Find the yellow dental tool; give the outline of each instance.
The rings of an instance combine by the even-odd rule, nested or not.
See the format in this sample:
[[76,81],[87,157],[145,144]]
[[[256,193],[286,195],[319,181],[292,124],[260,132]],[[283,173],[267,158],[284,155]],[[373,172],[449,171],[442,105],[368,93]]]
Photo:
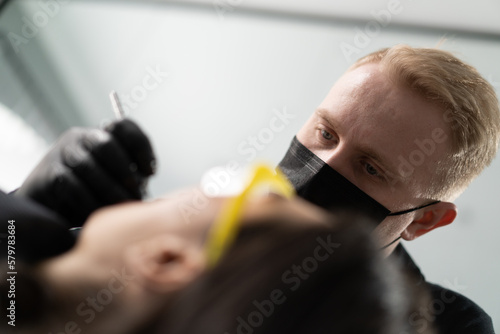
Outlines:
[[293,187],[279,169],[275,172],[273,168],[266,164],[259,163],[253,169],[253,174],[247,187],[237,196],[229,199],[221,211],[210,230],[206,244],[206,253],[209,267],[215,266],[221,257],[227,250],[234,240],[238,232],[240,220],[244,203],[252,192],[260,186],[266,185],[270,187],[272,191],[285,197],[290,198],[294,195],[295,191]]

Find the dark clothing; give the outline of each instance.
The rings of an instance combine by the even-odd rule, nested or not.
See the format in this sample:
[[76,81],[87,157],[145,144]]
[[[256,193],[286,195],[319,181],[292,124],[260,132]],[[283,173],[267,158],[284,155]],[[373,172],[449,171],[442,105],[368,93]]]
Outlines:
[[402,245],[399,245],[394,252],[393,256],[399,258],[407,269],[420,279],[417,284],[425,284],[428,288],[431,294],[431,303],[426,307],[420,308],[418,314],[413,314],[409,320],[411,325],[418,329],[425,329],[429,321],[434,320],[434,325],[437,329],[439,334],[494,334],[494,331],[491,318],[485,311],[472,301],[466,297],[456,292],[426,281],[420,270],[412,259]]
[[[34,263],[62,253],[70,249],[75,244],[75,239],[72,234],[68,231],[68,225],[63,218],[51,211],[33,201],[15,196],[6,194],[0,190],[0,259],[7,257],[9,248],[9,240],[11,245],[10,249],[15,253],[11,253],[14,259],[26,263]],[[2,260],[2,267],[8,262]]]

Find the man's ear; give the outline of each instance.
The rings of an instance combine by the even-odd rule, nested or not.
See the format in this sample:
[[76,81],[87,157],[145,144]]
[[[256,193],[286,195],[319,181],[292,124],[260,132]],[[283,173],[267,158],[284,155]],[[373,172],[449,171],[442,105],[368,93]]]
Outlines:
[[132,247],[126,254],[125,262],[130,271],[134,273],[138,283],[145,289],[157,293],[167,293],[179,290],[189,283],[201,273],[205,266],[205,259],[199,245],[193,245],[193,243],[186,239],[169,235],[163,235],[140,243]]
[[440,202],[431,206],[424,208],[422,216],[412,222],[401,235],[404,240],[413,240],[439,227],[445,226],[453,222],[457,214],[457,208],[454,203],[446,202]]

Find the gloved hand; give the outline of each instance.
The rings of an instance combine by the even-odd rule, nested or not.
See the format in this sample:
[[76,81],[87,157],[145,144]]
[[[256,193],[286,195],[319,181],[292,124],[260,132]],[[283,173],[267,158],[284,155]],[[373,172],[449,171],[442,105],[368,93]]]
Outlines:
[[103,206],[130,200],[138,200],[142,198],[146,185],[148,177],[154,174],[156,162],[153,150],[148,138],[135,123],[128,119],[124,119],[110,124],[105,130],[80,128],[73,128],[64,133],[16,192],[14,196],[22,196],[30,198],[43,205],[53,210],[68,220],[72,227],[81,226],[90,214],[95,210]]

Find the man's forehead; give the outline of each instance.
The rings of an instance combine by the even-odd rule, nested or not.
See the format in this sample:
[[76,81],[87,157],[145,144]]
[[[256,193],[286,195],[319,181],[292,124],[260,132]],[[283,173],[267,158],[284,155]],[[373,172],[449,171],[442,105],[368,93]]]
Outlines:
[[[337,103],[335,94],[329,97],[329,104],[322,104],[315,112],[316,116],[332,127],[335,131],[339,131],[357,149],[380,161],[389,172],[395,175],[401,175],[401,169],[412,170],[423,169],[427,173],[434,173],[436,163],[450,148],[450,131],[449,126],[444,119],[444,111],[438,106],[428,102],[406,89],[400,89],[396,87],[387,97],[387,101],[368,101],[370,97],[355,97],[346,103]],[[379,89],[378,94],[383,97],[384,89]],[[373,91],[375,97],[378,91]]]

